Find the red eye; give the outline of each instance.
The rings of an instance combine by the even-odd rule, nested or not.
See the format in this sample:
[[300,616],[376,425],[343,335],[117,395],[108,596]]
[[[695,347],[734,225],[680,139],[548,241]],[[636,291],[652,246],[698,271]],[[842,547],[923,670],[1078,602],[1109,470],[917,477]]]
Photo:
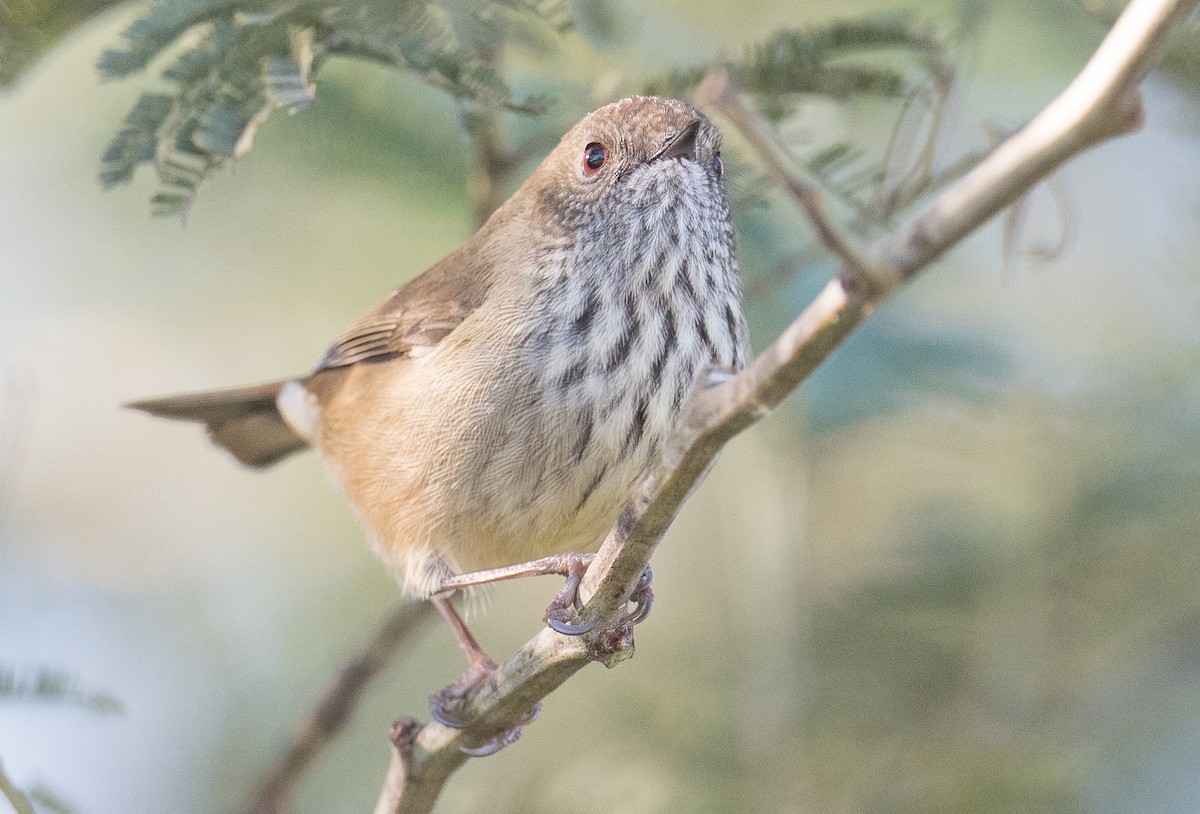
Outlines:
[[601,144],[596,142],[591,142],[585,148],[583,158],[583,170],[585,174],[589,176],[593,175],[601,169],[607,160],[607,152],[605,147]]

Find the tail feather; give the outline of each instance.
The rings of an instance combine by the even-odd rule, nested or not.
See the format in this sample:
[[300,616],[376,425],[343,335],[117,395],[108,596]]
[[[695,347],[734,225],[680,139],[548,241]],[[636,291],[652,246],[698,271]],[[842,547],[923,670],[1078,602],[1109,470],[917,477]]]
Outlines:
[[241,463],[253,467],[266,467],[287,456],[308,446],[307,442],[292,430],[280,415],[276,402],[277,397],[286,380],[264,385],[219,391],[183,395],[134,402],[124,406],[164,418],[203,423],[213,441],[231,452]]

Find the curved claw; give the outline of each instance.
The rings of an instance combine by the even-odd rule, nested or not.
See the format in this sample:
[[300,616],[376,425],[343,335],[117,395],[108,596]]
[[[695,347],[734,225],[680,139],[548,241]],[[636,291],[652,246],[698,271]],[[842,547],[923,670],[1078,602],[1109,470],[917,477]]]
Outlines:
[[439,723],[450,728],[459,729],[467,727],[471,722],[454,716],[451,711],[463,711],[469,699],[479,684],[493,681],[493,676],[497,668],[496,664],[484,654],[457,680],[430,696],[428,700],[431,717]]
[[[567,607],[574,606],[578,611],[578,600],[575,592],[578,584],[572,585],[569,579],[568,585],[546,612],[544,619],[548,627],[563,635],[577,636],[588,633],[595,629],[597,623],[593,621],[578,624],[566,621]],[[653,573],[648,564],[643,571],[635,588],[631,594],[630,599],[635,605],[634,610],[622,619],[622,624],[635,625],[645,620],[650,613],[653,605],[653,592],[651,588]],[[569,588],[571,593],[570,597],[565,596]]]
[[652,592],[647,591],[647,595],[642,599],[638,601],[633,612],[626,617],[626,621],[632,625],[636,625],[645,620],[649,615],[651,611],[653,603],[653,596]]
[[471,757],[485,757],[496,753],[516,739],[517,738],[508,739],[509,732],[506,732],[478,747],[473,747],[459,746],[459,751]]
[[537,701],[530,710],[517,721],[517,726],[522,727],[536,720],[540,713],[542,706],[542,701]]
[[578,593],[578,588],[587,567],[595,556],[591,554],[570,554],[564,556],[565,560],[566,580],[562,588],[548,607],[543,619],[550,628],[563,635],[577,636],[589,632],[595,627],[595,623],[576,624],[566,621],[566,617],[578,611],[580,607]]
[[636,602],[638,597],[645,592],[653,593],[650,590],[653,580],[653,572],[651,566],[647,564],[644,568],[639,580],[632,593],[632,596]]
[[633,611],[626,618],[629,624],[635,625],[645,620],[651,612],[654,596],[651,586],[653,579],[652,569],[647,564],[630,598],[636,605]]
[[431,717],[437,722],[450,728],[458,729],[462,729],[468,726],[468,723],[449,716],[442,704],[442,700],[435,695],[430,698],[429,707]]
[[496,753],[506,746],[518,740],[524,727],[535,720],[540,712],[542,702],[537,702],[529,711],[516,722],[512,728],[501,733],[494,738],[476,747],[459,746],[459,751],[471,757],[485,757]]
[[581,624],[573,624],[554,617],[547,617],[545,621],[548,627],[557,632],[564,635],[575,636],[586,634],[594,629],[596,625],[595,621]]

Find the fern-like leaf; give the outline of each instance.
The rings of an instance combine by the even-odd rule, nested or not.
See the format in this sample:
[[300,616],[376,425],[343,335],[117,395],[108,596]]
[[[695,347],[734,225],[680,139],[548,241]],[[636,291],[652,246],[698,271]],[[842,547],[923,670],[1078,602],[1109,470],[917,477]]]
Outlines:
[[100,177],[106,187],[128,180],[139,165],[153,165],[160,183],[152,202],[156,214],[185,214],[200,186],[214,171],[249,151],[260,127],[279,107],[295,111],[316,99],[313,75],[329,54],[373,60],[409,72],[451,95],[459,104],[534,114],[544,111],[546,100],[533,96],[519,100],[494,65],[496,43],[535,23],[558,33],[570,26],[565,0],[376,0],[161,0],[125,31],[120,45],[104,53],[98,69],[106,77],[124,77],[145,68],[153,59],[173,49],[178,54],[160,73],[169,90],[144,95],[106,151]]
[[106,78],[122,78],[144,69],[152,59],[168,48],[193,26],[229,15],[238,4],[234,0],[159,0],[146,15],[133,22],[122,34],[122,44],[103,53],[97,65],[100,74]]
[[30,702],[81,706],[93,711],[103,713],[120,713],[124,709],[119,700],[107,693],[91,691],[83,688],[77,677],[64,671],[44,668],[31,672],[22,673],[10,668],[0,668],[0,701],[17,702]]
[[171,114],[174,104],[174,97],[163,94],[144,94],[127,116],[121,129],[104,154],[100,178],[103,185],[109,187],[128,181],[139,164],[153,161],[156,153],[158,134],[164,123]]
[[[941,45],[925,30],[903,15],[889,15],[856,20],[840,20],[809,28],[781,30],[763,41],[749,46],[740,57],[720,61],[738,86],[759,97],[764,111],[790,109],[782,97],[799,94],[817,94],[842,99],[852,95],[867,95],[891,98],[903,96],[920,79],[945,70]],[[687,94],[714,65],[707,64],[672,72],[652,82],[647,91],[672,95]],[[917,64],[921,76],[913,77],[904,62]],[[882,61],[889,53],[898,58],[897,65]]]
[[[670,95],[686,95],[713,69],[719,66],[728,72],[736,86],[753,96],[758,109],[774,125],[793,115],[805,96],[822,96],[841,101],[856,97],[901,101],[902,113],[924,87],[945,87],[950,73],[942,43],[927,30],[903,14],[835,21],[809,28],[782,30],[746,48],[740,56],[669,73],[650,84],[646,92]],[[808,170],[825,184],[827,189],[862,216],[871,207],[862,193],[877,190],[885,177],[884,163],[853,142],[816,143],[816,150],[806,162]]]

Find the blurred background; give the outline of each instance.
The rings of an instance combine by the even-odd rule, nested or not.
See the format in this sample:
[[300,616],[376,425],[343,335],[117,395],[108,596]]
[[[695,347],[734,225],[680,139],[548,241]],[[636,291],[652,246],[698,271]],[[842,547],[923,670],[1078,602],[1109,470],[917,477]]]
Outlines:
[[[1146,84],[1146,128],[1076,160],[1026,201],[1015,235],[990,225],[888,302],[779,412],[732,443],[655,555],[655,612],[637,631],[637,657],[611,671],[589,666],[553,695],[517,745],[468,765],[449,783],[440,812],[1200,812],[1200,605],[1200,50],[1188,45]],[[322,65],[314,104],[264,124],[252,151],[208,180],[183,219],[150,215],[155,176],[143,168],[128,186],[105,192],[97,180],[102,155],[155,72],[103,83],[94,66],[146,6],[9,0],[0,10],[36,24],[21,33],[27,59],[0,95],[0,674],[12,685],[46,667],[120,701],[122,714],[0,696],[0,760],[9,779],[88,814],[140,811],[231,812],[241,806],[328,681],[399,599],[311,454],[261,473],[240,469],[191,428],[120,409],[130,399],[268,380],[308,370],[341,328],[466,239],[476,227],[478,142],[466,138],[450,97],[409,74],[347,58]],[[502,198],[580,114],[663,75],[830,16],[829,3],[763,0],[736,3],[615,1],[603,32],[570,31],[514,44],[507,55],[514,88],[550,93],[545,116],[495,115],[499,138],[528,144],[528,159],[505,180]],[[944,167],[1025,121],[1067,83],[1103,36],[1104,4],[1019,1],[911,4],[923,19],[950,32],[955,78],[934,161]],[[374,803],[388,758],[387,729],[397,715],[427,717],[426,697],[463,670],[450,633],[428,626],[369,694],[347,730],[293,794],[296,812],[365,811]],[[834,271],[792,206],[758,178],[730,133],[741,254],[756,348],[762,349]],[[869,154],[882,151],[898,105],[811,96],[776,114],[800,154],[851,137]],[[556,580],[503,585],[474,625],[485,647],[501,658],[535,632]],[[843,2],[839,16],[905,8],[901,3]]]

